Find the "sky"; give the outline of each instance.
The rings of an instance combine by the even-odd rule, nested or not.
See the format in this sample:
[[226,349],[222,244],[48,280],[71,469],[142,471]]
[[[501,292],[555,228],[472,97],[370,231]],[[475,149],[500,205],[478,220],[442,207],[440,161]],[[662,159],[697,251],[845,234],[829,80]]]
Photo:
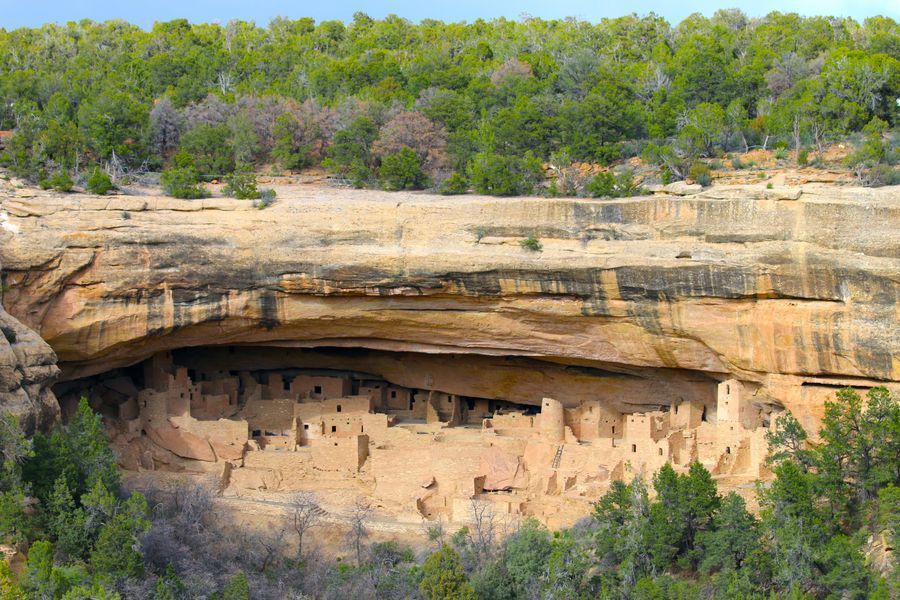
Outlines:
[[653,11],[674,24],[695,11],[710,15],[719,8],[738,7],[751,16],[759,16],[775,10],[811,15],[850,16],[860,21],[872,15],[885,15],[900,20],[900,0],[749,0],[689,1],[632,0],[628,2],[606,2],[595,0],[463,0],[447,1],[407,0],[391,2],[380,0],[361,1],[357,0],[282,1],[272,0],[0,0],[0,28],[11,29],[24,26],[33,27],[49,22],[61,23],[86,18],[97,20],[121,18],[147,29],[156,21],[186,18],[194,22],[227,22],[232,19],[252,20],[263,26],[276,16],[295,18],[307,16],[319,21],[333,19],[350,20],[354,12],[363,11],[376,19],[392,13],[414,21],[431,18],[447,21],[471,21],[475,19],[500,17],[517,18],[524,14],[545,18],[562,18],[571,16],[590,21],[632,13],[645,14]]

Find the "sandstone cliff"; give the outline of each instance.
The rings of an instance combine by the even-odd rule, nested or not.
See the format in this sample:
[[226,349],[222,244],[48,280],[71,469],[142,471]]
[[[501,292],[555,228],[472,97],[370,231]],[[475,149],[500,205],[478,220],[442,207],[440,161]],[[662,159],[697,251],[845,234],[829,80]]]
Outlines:
[[[451,392],[483,396],[537,403],[545,390],[572,406],[578,400],[553,391],[575,378],[592,377],[594,391],[628,404],[667,404],[685,393],[683,382],[736,378],[749,384],[758,402],[786,405],[813,427],[823,401],[840,385],[895,384],[900,378],[900,336],[897,325],[900,290],[900,196],[895,188],[865,189],[809,186],[768,190],[761,187],[715,188],[690,196],[663,195],[617,200],[461,197],[302,188],[280,189],[277,204],[260,212],[246,202],[224,199],[181,201],[157,197],[59,196],[20,190],[0,201],[0,260],[4,268],[6,310],[39,333],[56,350],[67,380],[134,363],[164,349],[226,344],[367,349],[460,357],[459,366],[441,364]],[[534,253],[519,244],[532,235],[544,248]],[[622,385],[622,381],[647,382],[647,387]],[[530,377],[537,383],[516,387]]]
[[37,334],[12,317],[0,306],[0,390],[0,407],[18,416],[22,427],[29,433],[39,428],[45,428],[55,421],[59,413],[59,407],[51,389],[59,371],[56,365],[56,356],[50,347]]

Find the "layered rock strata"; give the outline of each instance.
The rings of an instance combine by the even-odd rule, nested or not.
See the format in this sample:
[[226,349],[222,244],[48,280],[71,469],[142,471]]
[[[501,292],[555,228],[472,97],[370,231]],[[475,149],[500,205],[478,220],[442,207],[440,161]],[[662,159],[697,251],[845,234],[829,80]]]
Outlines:
[[[261,212],[243,201],[220,199],[181,201],[156,197],[73,197],[20,191],[0,202],[0,249],[7,311],[40,333],[58,354],[66,380],[136,363],[162,350],[218,344],[364,348],[416,354],[526,359],[590,373],[597,392],[625,375],[647,382],[646,393],[623,387],[619,400],[631,404],[670,405],[678,401],[675,380],[743,381],[757,405],[780,405],[792,409],[809,428],[815,426],[824,402],[838,386],[895,385],[900,378],[900,335],[897,328],[900,287],[900,198],[894,188],[866,189],[809,186],[801,189],[717,188],[686,196],[666,195],[615,200],[461,197],[302,188],[280,189],[277,203]],[[511,368],[470,378],[480,389],[467,391],[465,370],[458,371],[455,393],[500,398],[527,369]],[[548,377],[548,390],[534,385],[513,401],[537,404],[545,394],[573,408],[584,398],[567,398]],[[520,243],[533,236],[542,250],[531,251]]]

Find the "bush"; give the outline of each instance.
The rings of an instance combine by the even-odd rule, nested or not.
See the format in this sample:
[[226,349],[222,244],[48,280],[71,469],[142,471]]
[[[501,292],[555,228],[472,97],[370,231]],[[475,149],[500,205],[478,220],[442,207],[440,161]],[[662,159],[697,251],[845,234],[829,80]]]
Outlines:
[[786,148],[780,147],[774,150],[774,157],[778,160],[785,160],[788,156],[788,152]]
[[711,185],[711,176],[709,167],[704,163],[700,161],[695,161],[692,165],[689,174],[689,178],[704,187]]
[[474,156],[469,165],[469,177],[473,186],[479,193],[497,196],[504,196],[523,195],[531,193],[535,184],[542,178],[542,170],[540,161],[528,152],[524,157],[508,156],[486,153],[480,153]]
[[275,199],[276,195],[276,191],[270,188],[266,188],[259,191],[259,198],[254,204],[255,207],[259,209],[263,209],[267,207],[273,203]]
[[633,173],[627,170],[616,174],[612,172],[602,172],[595,176],[585,187],[586,191],[593,197],[603,197],[612,198],[636,196],[642,193],[643,189],[635,182]]
[[542,252],[543,246],[541,242],[533,236],[529,236],[529,237],[520,241],[520,246],[525,249],[529,251],[538,252]]
[[174,158],[174,166],[162,173],[161,182],[164,191],[172,197],[184,199],[192,199],[208,197],[209,193],[199,184],[200,180],[191,156],[183,152],[179,152]]
[[421,161],[418,155],[408,147],[404,147],[397,152],[386,154],[382,159],[380,170],[380,175],[386,190],[403,190],[424,189],[428,184],[428,178],[421,168]]
[[104,195],[115,187],[107,174],[98,167],[94,167],[87,179],[86,185],[88,190],[93,193],[99,195]]
[[745,166],[739,156],[736,156],[731,159],[731,165],[734,170],[740,170],[744,168]]
[[809,150],[806,148],[801,148],[797,153],[797,164],[802,167],[809,164]]
[[239,199],[256,199],[260,197],[260,193],[257,187],[257,182],[255,174],[250,170],[249,166],[242,165],[226,178],[226,185],[222,191],[227,195]]
[[857,176],[860,184],[867,187],[875,187],[900,185],[900,168],[891,166],[886,164],[867,164],[857,171]]
[[458,172],[454,172],[446,179],[442,182],[438,188],[438,193],[445,195],[456,195],[468,193],[469,184],[465,177]]
[[75,184],[71,177],[69,177],[69,173],[64,170],[59,170],[50,177],[47,181],[47,187],[41,186],[45,189],[52,188],[58,192],[62,192],[67,193],[72,191],[72,188]]

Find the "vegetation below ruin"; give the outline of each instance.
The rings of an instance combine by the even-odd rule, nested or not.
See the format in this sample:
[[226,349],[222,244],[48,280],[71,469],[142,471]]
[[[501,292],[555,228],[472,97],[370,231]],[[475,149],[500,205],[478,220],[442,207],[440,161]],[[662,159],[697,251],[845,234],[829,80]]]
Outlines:
[[[367,544],[372,509],[362,498],[344,519],[347,529],[347,559],[330,562],[314,549],[321,513],[312,494],[299,492],[285,507],[284,521],[261,532],[227,529],[213,518],[213,495],[202,486],[186,484],[169,493],[123,493],[101,418],[82,400],[68,424],[25,440],[11,416],[0,420],[0,446],[3,452],[0,504],[0,529],[10,557],[17,549],[28,553],[24,566],[16,574],[5,561],[0,564],[0,598],[153,598],[158,600],[188,598],[425,598],[429,599],[604,598],[678,599],[693,598],[892,598],[900,591],[900,575],[894,554],[900,530],[900,403],[883,388],[874,388],[864,401],[852,388],[840,391],[835,402],[827,403],[819,444],[810,444],[801,426],[788,413],[768,436],[774,480],[759,487],[760,517],[749,514],[740,495],[720,496],[709,472],[697,462],[681,475],[666,465],[652,477],[653,499],[641,475],[630,483],[616,482],[587,518],[571,529],[552,533],[529,519],[514,528],[483,505],[473,504],[472,526],[448,532],[439,521],[431,523],[427,532],[436,549],[419,563],[411,550],[393,542]],[[289,536],[297,552],[284,552]]]
[[711,19],[695,14],[674,27],[656,15],[607,19],[595,24],[576,20],[546,21],[534,18],[450,23],[428,20],[416,25],[393,15],[378,21],[358,12],[352,22],[274,19],[266,28],[246,22],[192,25],[184,20],[158,23],[148,32],[121,21],[72,23],[0,32],[0,129],[14,129],[1,159],[14,174],[65,192],[91,176],[102,166],[119,183],[146,171],[166,170],[164,188],[178,197],[202,197],[200,182],[224,178],[242,165],[293,170],[322,164],[340,179],[354,185],[416,190],[430,185],[449,194],[474,189],[496,195],[533,193],[544,162],[556,173],[556,182],[546,193],[607,195],[618,191],[605,176],[588,189],[589,178],[572,177],[576,163],[607,164],[637,155],[658,166],[665,181],[691,177],[698,159],[753,147],[773,148],[802,166],[814,150],[819,161],[828,142],[850,138],[858,149],[846,161],[865,185],[897,183],[895,138],[900,90],[900,34],[895,20],[876,16],[860,24],[853,20],[774,13],[754,20],[736,10],[720,10]]

